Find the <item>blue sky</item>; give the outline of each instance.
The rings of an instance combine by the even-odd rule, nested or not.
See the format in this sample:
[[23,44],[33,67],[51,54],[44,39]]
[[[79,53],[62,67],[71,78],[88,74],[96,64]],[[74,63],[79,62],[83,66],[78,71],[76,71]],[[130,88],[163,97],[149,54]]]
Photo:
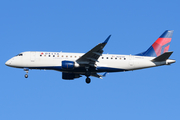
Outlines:
[[[63,1],[53,0],[49,1],[45,0],[34,0],[28,1],[18,0],[14,1],[10,0],[0,2],[0,46],[1,55],[0,64],[1,68],[0,93],[0,119],[5,120],[38,120],[40,119],[47,120],[51,119],[56,120],[97,120],[101,119],[106,120],[117,120],[121,119],[126,120],[157,120],[161,119],[166,120],[180,120],[180,93],[179,58],[179,35],[180,31],[179,0],[153,0],[149,1],[139,0],[133,0],[121,1],[117,0],[105,1],[99,1],[95,0],[87,1],[80,0],[72,1],[67,0]],[[99,43],[104,41],[109,34],[113,35],[104,49],[104,53],[115,54],[134,54],[142,52],[146,50],[165,30],[174,30],[170,51],[175,51],[170,58],[176,59],[176,63],[169,66],[164,66],[129,72],[124,72],[108,74],[103,80],[92,77],[92,82],[88,86],[85,82],[85,77],[80,78],[73,81],[68,81],[62,80],[62,76],[60,72],[54,71],[50,71],[30,70],[28,79],[23,78],[25,73],[22,69],[18,69],[7,67],[4,63],[13,56],[24,51],[51,51],[76,52],[85,53]]]

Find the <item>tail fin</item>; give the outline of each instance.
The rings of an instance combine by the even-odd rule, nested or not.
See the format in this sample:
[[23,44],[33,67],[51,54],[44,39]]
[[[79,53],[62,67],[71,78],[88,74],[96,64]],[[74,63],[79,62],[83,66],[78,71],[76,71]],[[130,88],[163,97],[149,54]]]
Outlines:
[[170,43],[172,38],[173,30],[167,30],[152,44],[149,48],[149,49],[142,53],[136,55],[143,56],[147,56],[156,57],[168,51],[169,49]]

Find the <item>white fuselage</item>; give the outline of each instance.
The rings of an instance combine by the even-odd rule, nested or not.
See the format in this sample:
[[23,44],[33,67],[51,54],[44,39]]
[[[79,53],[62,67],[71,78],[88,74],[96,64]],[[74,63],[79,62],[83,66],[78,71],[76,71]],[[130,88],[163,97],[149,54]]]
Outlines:
[[[168,51],[172,37],[173,31],[171,30],[166,30],[147,50],[141,53],[134,55],[129,55],[107,54],[103,54],[103,48],[105,47],[111,36],[111,35],[108,36],[104,42],[100,43],[94,47],[86,53],[76,53],[54,52],[39,52],[35,51],[25,52],[21,53],[7,61],[5,64],[10,67],[23,68],[26,73],[24,78],[28,78],[28,73],[29,69],[43,69],[61,71],[62,73],[62,79],[68,80],[72,80],[76,78],[82,77],[82,75],[86,75],[86,83],[90,83],[91,81],[90,76],[96,77],[99,78],[105,77],[108,72],[117,72],[134,70],[146,68],[159,66],[164,65],[168,65],[175,62],[175,60],[169,59],[169,58],[173,52],[172,51]],[[103,75],[97,74],[101,72],[105,72]]]
[[[72,71],[71,69],[70,72],[77,73],[81,73],[83,74],[85,72],[84,69],[78,69],[81,68],[76,61],[79,58],[84,54],[82,53],[75,53],[55,52],[37,52],[33,51],[31,52],[24,52],[12,58],[6,62],[6,65],[13,67],[21,68],[38,69],[46,69],[62,71],[62,72],[65,71],[67,72],[69,70],[64,70],[61,68],[62,64],[62,61],[74,61],[75,63],[75,67]],[[155,57],[138,56],[130,55],[107,54],[106,54],[102,54],[99,58],[95,65],[96,69],[91,71],[94,72],[116,72],[133,70],[152,67],[163,65],[168,65],[175,62],[175,60],[167,59],[169,60],[158,62],[152,62],[151,59],[152,61]]]

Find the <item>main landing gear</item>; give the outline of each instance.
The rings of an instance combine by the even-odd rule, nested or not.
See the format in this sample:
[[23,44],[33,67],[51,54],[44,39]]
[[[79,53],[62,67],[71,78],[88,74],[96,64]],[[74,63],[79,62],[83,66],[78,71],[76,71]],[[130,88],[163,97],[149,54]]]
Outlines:
[[91,80],[88,76],[86,79],[86,83],[88,84],[92,81]]
[[29,68],[24,68],[25,73],[26,71],[25,78],[29,78],[28,77]]
[[86,78],[86,82],[88,85],[91,81],[92,80],[88,77],[92,74],[91,73],[88,69],[87,67],[86,72],[85,76],[88,78]]

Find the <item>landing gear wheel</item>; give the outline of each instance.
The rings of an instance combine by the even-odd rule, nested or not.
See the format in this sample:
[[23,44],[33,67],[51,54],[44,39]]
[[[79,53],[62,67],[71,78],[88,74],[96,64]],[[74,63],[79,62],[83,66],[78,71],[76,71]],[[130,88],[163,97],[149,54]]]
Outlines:
[[28,78],[28,74],[25,74],[25,78]]
[[90,78],[86,78],[86,82],[88,85],[91,81],[91,79]]

